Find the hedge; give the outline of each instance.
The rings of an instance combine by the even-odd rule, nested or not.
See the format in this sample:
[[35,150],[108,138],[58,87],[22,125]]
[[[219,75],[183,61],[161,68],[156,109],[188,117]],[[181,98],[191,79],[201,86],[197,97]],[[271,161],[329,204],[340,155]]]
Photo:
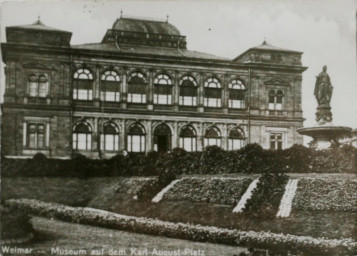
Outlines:
[[219,228],[215,227],[169,222],[146,218],[127,216],[90,208],[71,207],[63,205],[51,203],[47,203],[35,200],[25,199],[12,199],[5,202],[10,207],[14,210],[21,211],[27,214],[35,215],[78,223],[93,225],[116,229],[161,236],[193,240],[202,242],[221,243],[232,245],[238,245],[256,248],[287,250],[298,252],[303,252],[303,255],[353,255],[357,248],[357,242],[351,238],[339,239],[315,238],[307,236],[302,236],[279,234],[263,231],[259,232],[253,231],[241,231],[234,229]]
[[300,145],[295,145],[285,150],[264,150],[259,144],[250,144],[239,150],[235,151],[225,151],[215,145],[205,148],[203,152],[187,152],[182,149],[175,149],[171,152],[163,154],[152,152],[146,154],[130,153],[125,156],[119,154],[110,159],[88,159],[81,155],[75,155],[73,159],[68,160],[50,159],[41,154],[36,155],[33,159],[8,159],[2,156],[2,177],[11,177],[22,176],[29,177],[44,176],[48,177],[55,176],[78,177],[119,176],[146,176],[159,175],[164,172],[171,172],[176,175],[185,174],[209,174],[232,173],[262,173],[266,172],[307,173],[356,173],[357,149],[349,146],[345,146],[340,148],[317,151]]

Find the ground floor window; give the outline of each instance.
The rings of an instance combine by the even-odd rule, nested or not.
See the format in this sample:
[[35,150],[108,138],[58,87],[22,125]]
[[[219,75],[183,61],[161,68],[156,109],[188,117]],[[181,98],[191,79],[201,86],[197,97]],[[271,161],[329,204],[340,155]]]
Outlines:
[[244,135],[243,131],[238,128],[234,128],[229,132],[228,145],[228,150],[237,150],[243,147],[244,147],[245,143]]
[[146,143],[145,141],[146,135],[145,137],[145,132],[144,128],[140,125],[139,124],[135,124],[131,126],[128,131],[127,142],[127,150],[130,152],[145,152]]
[[83,122],[79,122],[74,128],[72,137],[73,143],[73,149],[78,150],[91,150],[92,137],[91,130],[90,126],[87,123]]
[[182,127],[179,138],[180,147],[189,152],[192,152],[197,150],[197,142],[196,133],[193,127],[189,126],[187,126],[183,128]]
[[283,134],[281,133],[271,133],[270,136],[270,149],[278,150],[282,150],[283,148]]
[[204,145],[205,147],[210,146],[216,146],[221,147],[221,140],[220,131],[215,127],[211,127],[207,129],[204,139]]
[[28,135],[27,133],[28,143],[27,141],[28,148],[33,149],[41,149],[45,148],[45,124],[41,123],[29,123],[28,126]]
[[107,151],[118,151],[119,149],[119,130],[115,124],[109,122],[104,125],[102,134],[101,135],[101,149]]

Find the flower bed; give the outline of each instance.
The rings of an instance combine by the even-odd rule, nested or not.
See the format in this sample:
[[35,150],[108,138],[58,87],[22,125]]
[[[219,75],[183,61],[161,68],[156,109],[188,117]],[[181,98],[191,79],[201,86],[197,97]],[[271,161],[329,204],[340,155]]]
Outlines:
[[309,177],[299,178],[298,187],[293,202],[293,210],[332,211],[348,211],[357,212],[357,178],[348,179],[344,179],[337,177],[319,177],[313,178]]
[[165,201],[180,201],[203,202],[207,202],[217,204],[233,205],[237,203],[253,179],[250,177],[224,178],[216,177],[190,177],[181,179],[179,183],[175,184],[170,190],[165,193],[162,200]]
[[142,233],[207,242],[231,244],[232,245],[240,245],[258,248],[276,248],[302,252],[306,255],[351,255],[357,250],[357,242],[351,239],[333,239],[315,238],[307,236],[300,236],[279,234],[268,232],[242,231],[231,229],[168,222],[146,218],[141,218],[122,215],[89,208],[77,208],[34,200],[24,199],[11,199],[5,203],[14,210],[22,211],[27,214],[38,215],[45,217],[53,217],[62,220],[124,230]]
[[277,212],[283,195],[285,190],[286,183],[288,182],[288,176],[281,174],[276,174],[264,173],[260,178],[256,188],[252,191],[252,195],[247,201],[243,213],[262,218],[275,218]]

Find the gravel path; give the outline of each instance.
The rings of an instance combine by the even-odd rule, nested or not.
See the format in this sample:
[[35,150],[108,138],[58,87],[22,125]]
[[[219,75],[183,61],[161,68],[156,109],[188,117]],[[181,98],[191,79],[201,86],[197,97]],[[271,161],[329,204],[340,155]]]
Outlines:
[[[139,234],[97,227],[86,225],[70,223],[56,220],[51,220],[39,217],[33,217],[32,222],[35,230],[44,234],[49,238],[53,238],[41,241],[37,241],[30,244],[19,246],[17,247],[22,247],[33,248],[31,255],[67,255],[96,255],[154,255],[199,256],[230,256],[237,255],[241,252],[246,250],[241,247],[229,246],[217,244],[193,242],[192,241],[155,236]],[[77,254],[82,252],[87,254]]]

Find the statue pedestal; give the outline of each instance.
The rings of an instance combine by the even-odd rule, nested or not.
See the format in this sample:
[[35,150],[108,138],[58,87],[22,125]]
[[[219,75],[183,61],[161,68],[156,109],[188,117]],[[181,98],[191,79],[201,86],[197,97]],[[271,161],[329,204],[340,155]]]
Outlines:
[[331,148],[339,146],[339,139],[349,135],[352,129],[350,127],[340,126],[335,126],[330,123],[325,123],[324,125],[320,125],[312,127],[307,127],[301,128],[297,130],[299,134],[305,135],[309,136],[313,138],[312,142],[310,142],[310,147],[320,150],[325,149]]

